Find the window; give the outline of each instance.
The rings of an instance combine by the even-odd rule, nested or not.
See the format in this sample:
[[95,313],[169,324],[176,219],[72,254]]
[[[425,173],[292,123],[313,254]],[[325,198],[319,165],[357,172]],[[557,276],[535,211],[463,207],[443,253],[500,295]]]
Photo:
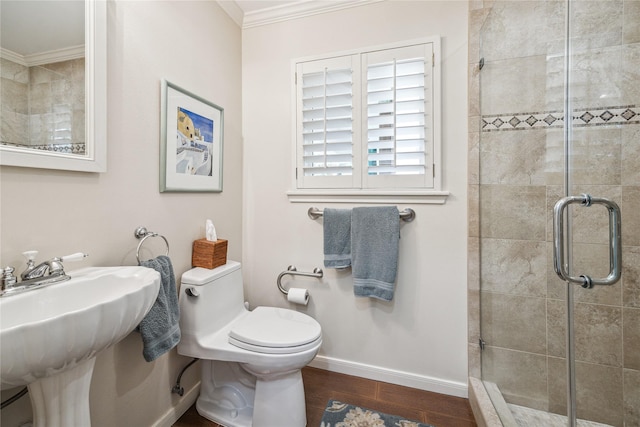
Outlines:
[[298,189],[348,189],[355,190],[424,189],[439,190],[439,180],[435,172],[438,167],[440,149],[439,134],[439,66],[435,60],[439,50],[439,38],[431,40],[334,55],[326,57],[295,61],[296,83],[296,183]]

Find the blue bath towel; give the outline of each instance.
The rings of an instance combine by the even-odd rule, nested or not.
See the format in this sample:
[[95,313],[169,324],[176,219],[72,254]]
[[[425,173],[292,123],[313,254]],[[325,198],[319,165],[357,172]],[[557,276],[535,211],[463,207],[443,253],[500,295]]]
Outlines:
[[143,356],[147,362],[153,361],[177,345],[181,337],[179,325],[179,309],[175,278],[171,260],[166,256],[159,256],[156,258],[140,262],[142,266],[154,269],[160,273],[161,281],[159,293],[153,306],[141,322],[138,328],[143,341]]
[[349,267],[351,264],[351,209],[324,209],[323,214],[324,255],[324,266],[328,268],[333,268],[340,269]]
[[393,299],[397,269],[400,235],[399,212],[396,206],[385,206],[383,207],[374,207],[354,208],[352,213],[351,236],[351,253],[352,271],[354,283],[354,292],[355,296],[371,297],[389,301]]

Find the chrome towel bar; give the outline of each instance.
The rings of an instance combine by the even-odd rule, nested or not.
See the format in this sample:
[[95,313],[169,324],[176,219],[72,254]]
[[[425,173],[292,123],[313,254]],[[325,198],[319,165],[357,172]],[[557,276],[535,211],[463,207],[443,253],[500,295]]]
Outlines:
[[140,250],[145,240],[150,237],[160,237],[164,240],[167,249],[165,255],[168,256],[169,252],[169,245],[168,241],[164,236],[154,232],[149,231],[143,226],[139,226],[134,232],[134,234],[137,239],[141,239],[137,247],[136,252],[136,257],[139,265],[141,264],[140,255]]
[[[400,219],[406,222],[410,222],[414,220],[416,215],[414,210],[410,208],[406,208],[399,212]],[[310,207],[307,212],[309,217],[314,220],[319,218],[323,216],[323,211],[315,207]]]
[[286,270],[280,273],[277,279],[277,287],[283,294],[288,295],[288,291],[282,286],[281,281],[284,275],[297,275],[310,277],[323,278],[323,270],[319,268],[314,268],[313,272],[298,272],[295,266],[291,265]]

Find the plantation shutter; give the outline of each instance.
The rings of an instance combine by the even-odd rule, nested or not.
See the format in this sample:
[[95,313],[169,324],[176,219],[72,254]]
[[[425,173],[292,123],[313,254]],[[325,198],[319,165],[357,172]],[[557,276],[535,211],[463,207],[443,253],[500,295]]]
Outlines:
[[363,102],[362,115],[362,132],[366,137],[366,142],[363,146],[363,155],[366,160],[366,171],[363,178],[363,186],[367,188],[394,188],[433,187],[433,145],[434,141],[433,122],[433,70],[432,66],[433,48],[431,42],[420,45],[370,52],[362,54],[362,78],[366,85],[366,102]]
[[297,64],[297,99],[300,104],[297,109],[297,131],[298,147],[297,178],[300,188],[351,188],[360,186],[360,149],[354,149],[354,143],[359,140],[359,126],[354,124],[354,115],[359,114],[360,96],[359,84],[354,81],[354,75],[357,81],[359,71],[357,56],[346,56],[324,60],[307,62]]

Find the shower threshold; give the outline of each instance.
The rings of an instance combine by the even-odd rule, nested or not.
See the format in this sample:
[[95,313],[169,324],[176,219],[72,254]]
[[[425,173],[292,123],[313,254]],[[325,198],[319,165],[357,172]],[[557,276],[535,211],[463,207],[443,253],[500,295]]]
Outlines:
[[[517,426],[523,427],[528,426],[564,427],[568,425],[566,416],[561,415],[511,404],[507,404],[513,417],[514,417]],[[578,419],[577,422],[577,427],[611,427],[611,425]]]
[[[567,416],[543,411],[509,403],[506,403],[497,385],[491,382],[483,381],[485,388],[504,427],[530,427],[534,426],[557,427],[565,427],[568,425]],[[578,419],[577,422],[577,427],[613,427],[609,425],[596,422]]]

